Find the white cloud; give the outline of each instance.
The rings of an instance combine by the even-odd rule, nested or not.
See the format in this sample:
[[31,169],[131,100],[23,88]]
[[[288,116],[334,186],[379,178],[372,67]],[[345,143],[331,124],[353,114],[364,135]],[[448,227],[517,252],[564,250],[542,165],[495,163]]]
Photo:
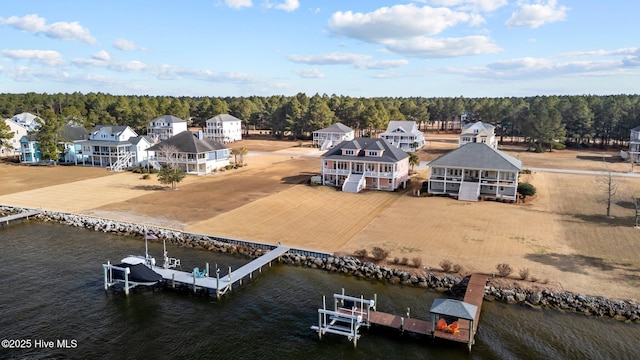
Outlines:
[[461,23],[469,22],[472,18],[469,14],[453,11],[446,8],[418,7],[412,4],[380,8],[370,13],[337,12],[332,15],[328,24],[329,30],[335,35],[350,37],[369,42],[377,43],[385,40],[438,34],[446,29]]
[[5,73],[15,81],[20,82],[36,82],[42,80],[65,81],[69,76],[69,74],[63,71],[56,69],[35,69],[31,67],[19,66],[15,67],[6,69]]
[[118,39],[114,40],[113,45],[115,48],[123,51],[144,50],[146,49],[140,47],[137,45],[132,41],[119,38],[121,39]]
[[471,11],[492,12],[508,4],[508,0],[432,0],[431,3],[437,6],[454,7],[462,11]]
[[43,64],[51,66],[57,66],[65,64],[61,54],[56,51],[50,50],[3,50],[2,53],[5,56],[15,60],[25,60],[29,61]]
[[301,63],[315,65],[330,65],[353,64],[369,59],[372,56],[367,55],[348,53],[330,53],[332,54],[318,55],[290,55],[286,57],[293,62],[297,63]]
[[252,0],[225,0],[225,5],[232,8],[239,9],[245,7],[252,7],[253,5]]
[[323,72],[316,68],[312,68],[308,69],[304,69],[294,70],[293,72],[298,75],[302,78],[323,78],[326,76]]
[[48,37],[65,40],[76,40],[91,44],[97,43],[96,39],[91,36],[89,30],[81,25],[77,22],[56,22],[49,25],[46,24],[46,19],[41,17],[36,14],[31,14],[20,18],[21,17],[12,16],[6,19],[0,17],[0,24],[9,25],[17,29],[25,31],[34,34],[44,34]]
[[536,28],[545,24],[565,20],[567,11],[571,9],[565,6],[558,6],[556,0],[537,0],[533,3],[520,3],[520,9],[512,14],[511,18],[504,24],[509,27],[525,27]]
[[142,62],[133,60],[135,61],[117,62],[111,62],[107,67],[112,70],[124,72],[140,71],[144,70],[149,67]]
[[100,50],[100,51],[92,55],[92,59],[98,60],[101,61],[108,61],[111,59],[109,54],[108,52],[104,50]]
[[392,41],[387,41],[383,43],[390,51],[412,57],[429,58],[443,58],[485,54],[500,52],[502,49],[485,36],[469,36],[461,38],[435,38],[419,37],[406,40]]
[[399,60],[386,60],[376,61],[364,62],[356,64],[355,63],[355,67],[363,69],[377,69],[375,70],[385,69],[396,68],[404,66],[409,63],[407,60],[401,59]]
[[299,0],[284,0],[284,2],[281,2],[277,4],[273,4],[268,1],[266,3],[266,7],[269,8],[273,8],[281,10],[288,12],[291,12],[299,8],[300,4],[299,5]]
[[575,52],[562,54],[559,56],[567,57],[590,56],[604,56],[627,55],[640,55],[640,48],[624,48],[612,50],[599,50],[593,51]]

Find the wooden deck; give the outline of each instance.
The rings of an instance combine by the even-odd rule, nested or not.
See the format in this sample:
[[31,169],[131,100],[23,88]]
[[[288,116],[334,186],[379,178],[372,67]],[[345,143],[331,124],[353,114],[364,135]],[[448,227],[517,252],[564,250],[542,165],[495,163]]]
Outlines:
[[485,287],[488,279],[488,275],[478,274],[473,274],[470,279],[464,297],[464,302],[477,306],[477,311],[475,316],[473,329],[470,329],[470,321],[462,319],[458,319],[459,327],[459,332],[455,333],[449,333],[438,330],[432,331],[432,322],[424,320],[404,317],[377,311],[371,311],[368,321],[372,324],[388,327],[402,331],[406,331],[418,334],[433,336],[437,338],[469,344],[469,339],[473,340],[477,331]]
[[25,218],[29,219],[28,218],[29,216],[33,216],[39,214],[43,212],[42,210],[32,210],[24,212],[23,212],[16,214],[10,215],[0,218],[0,224],[4,223],[7,224],[11,221],[20,219]]

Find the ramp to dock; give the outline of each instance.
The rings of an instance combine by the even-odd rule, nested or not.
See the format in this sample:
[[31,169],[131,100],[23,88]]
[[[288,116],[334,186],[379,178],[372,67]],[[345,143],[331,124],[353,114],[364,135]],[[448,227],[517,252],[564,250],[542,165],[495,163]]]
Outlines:
[[31,216],[37,215],[43,212],[42,210],[31,210],[29,211],[23,212],[6,216],[0,218],[0,224],[5,223],[3,224],[7,224],[11,221],[26,218],[28,219]]

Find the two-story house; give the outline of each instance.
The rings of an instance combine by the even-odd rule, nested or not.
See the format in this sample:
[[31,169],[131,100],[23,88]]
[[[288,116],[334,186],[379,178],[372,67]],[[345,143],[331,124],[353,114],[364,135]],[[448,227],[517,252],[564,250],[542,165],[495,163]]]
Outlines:
[[39,163],[42,159],[42,154],[39,149],[39,145],[37,139],[37,134],[31,133],[32,134],[23,135],[20,140],[20,159],[21,163],[32,164]]
[[107,167],[114,171],[119,171],[146,163],[148,154],[147,150],[153,142],[152,139],[139,135],[128,126],[118,126],[98,125],[89,133],[89,140],[78,142],[82,147],[82,156],[76,155],[78,164],[94,166]]
[[390,144],[406,152],[412,152],[420,149],[424,146],[425,142],[423,133],[417,129],[415,121],[390,121],[386,130],[379,136]]
[[629,153],[632,163],[640,163],[640,126],[631,129],[629,145]]
[[321,169],[322,185],[340,186],[344,192],[358,192],[366,188],[367,189],[393,191],[401,187],[405,187],[409,177],[409,157],[407,153],[379,138],[356,138],[349,141],[343,141],[321,156]]
[[468,143],[483,143],[493,148],[497,148],[497,141],[495,135],[495,127],[492,125],[478,121],[474,123],[465,124],[459,136],[458,148]]
[[355,131],[349,127],[339,122],[326,128],[318,130],[312,132],[313,139],[311,144],[320,148],[320,150],[326,150],[331,148],[337,144],[343,141],[349,141],[354,139]]
[[209,174],[215,169],[226,166],[230,163],[230,149],[219,142],[204,137],[201,131],[194,135],[189,131],[184,131],[170,138],[152,146],[147,150],[155,152],[153,159],[161,165],[171,164],[175,164],[179,166],[188,174],[204,175]]
[[27,112],[23,112],[14,116],[10,119],[14,122],[21,125],[26,128],[28,132],[35,131],[43,120],[37,116],[33,114]]
[[149,127],[147,129],[147,136],[153,139],[157,142],[160,141],[165,140],[175,135],[187,130],[187,121],[179,118],[172,115],[165,115],[154,119],[150,121]]
[[205,121],[204,136],[206,138],[212,139],[220,143],[229,143],[242,140],[242,120],[228,114],[219,114]]
[[20,141],[23,136],[27,135],[27,129],[23,125],[19,124],[14,121],[10,119],[3,120],[9,128],[11,133],[14,134],[12,138],[7,140],[8,147],[0,146],[0,157],[10,156],[21,153],[21,145]]
[[488,199],[515,202],[517,198],[518,175],[522,168],[521,161],[484,143],[468,143],[429,162],[430,173],[428,184],[428,193],[436,195],[447,195],[466,201],[476,201],[480,199]]

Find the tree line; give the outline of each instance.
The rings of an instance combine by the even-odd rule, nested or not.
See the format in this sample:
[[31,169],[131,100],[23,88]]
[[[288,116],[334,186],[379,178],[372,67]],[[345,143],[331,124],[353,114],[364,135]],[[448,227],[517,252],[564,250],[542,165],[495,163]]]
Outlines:
[[463,118],[468,122],[480,121],[494,125],[500,141],[524,141],[537,150],[551,149],[559,144],[573,146],[624,146],[629,139],[630,129],[640,125],[640,95],[615,95],[603,96],[589,95],[482,98],[448,97],[436,98],[414,97],[382,97],[366,98],[337,95],[317,94],[309,97],[304,92],[292,96],[202,97],[138,96],[122,96],[103,93],[74,93],[51,94],[28,93],[22,94],[0,94],[0,116],[7,118],[22,112],[30,112],[54,123],[75,122],[90,129],[97,125],[127,125],[144,135],[150,120],[163,115],[173,115],[191,122],[193,126],[203,127],[206,120],[218,114],[228,113],[242,120],[246,128],[269,130],[276,137],[306,138],[312,131],[327,127],[338,121],[354,129],[363,137],[385,129],[390,120],[414,120],[422,131],[428,129],[447,131]]

